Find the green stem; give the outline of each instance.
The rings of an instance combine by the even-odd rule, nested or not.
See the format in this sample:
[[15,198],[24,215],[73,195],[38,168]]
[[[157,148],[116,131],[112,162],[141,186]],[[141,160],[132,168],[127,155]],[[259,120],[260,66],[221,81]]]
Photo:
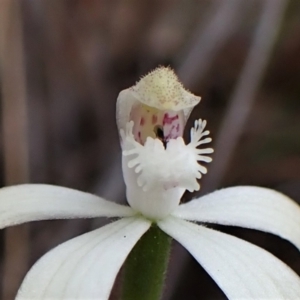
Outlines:
[[122,295],[122,300],[160,300],[164,284],[166,269],[168,264],[171,242],[171,238],[162,231],[155,225],[151,225],[153,226],[143,235],[127,258],[125,265],[123,286]]

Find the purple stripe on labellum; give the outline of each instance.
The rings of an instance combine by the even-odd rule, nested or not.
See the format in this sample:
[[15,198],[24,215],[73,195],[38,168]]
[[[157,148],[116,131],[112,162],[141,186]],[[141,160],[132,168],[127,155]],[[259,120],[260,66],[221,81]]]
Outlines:
[[176,120],[179,118],[177,114],[174,116],[172,117],[168,114],[170,113],[166,113],[164,116],[163,121],[163,125],[167,124],[171,124]]
[[165,146],[170,139],[174,139],[178,137],[183,135],[184,123],[184,115],[182,111],[172,111],[170,110],[166,111],[160,110],[156,108],[151,108],[143,104],[137,104],[132,107],[130,114],[130,120],[134,121],[133,132],[136,141],[143,145],[146,141],[148,137],[154,138],[158,138],[162,141]]
[[164,137],[167,142],[171,139],[175,139],[183,135],[184,125],[184,119],[182,113],[174,112],[170,112],[170,111],[164,114],[163,123],[163,127]]

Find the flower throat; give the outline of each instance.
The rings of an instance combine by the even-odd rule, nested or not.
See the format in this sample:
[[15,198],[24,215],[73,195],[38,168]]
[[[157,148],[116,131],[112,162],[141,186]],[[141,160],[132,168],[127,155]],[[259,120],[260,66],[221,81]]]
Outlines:
[[130,113],[130,118],[134,123],[133,130],[133,134],[136,141],[143,145],[148,137],[157,138],[161,140],[165,147],[167,143],[170,139],[175,139],[183,135],[184,125],[184,116],[182,111],[162,110],[142,104],[135,104]]

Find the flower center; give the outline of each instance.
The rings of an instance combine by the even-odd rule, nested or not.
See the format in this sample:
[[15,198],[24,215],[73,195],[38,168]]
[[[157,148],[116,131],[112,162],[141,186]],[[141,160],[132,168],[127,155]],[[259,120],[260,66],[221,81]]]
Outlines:
[[[202,174],[206,173],[206,168],[199,163],[201,161],[210,162],[211,158],[205,154],[213,153],[212,148],[198,149],[197,146],[211,142],[211,138],[207,137],[210,131],[204,131],[206,122],[201,120],[195,121],[195,126],[191,131],[191,142],[186,145],[182,138],[183,137],[171,138],[165,146],[162,141],[158,138],[147,137],[144,145],[137,141],[133,133],[134,122],[127,123],[126,129],[120,131],[123,145],[123,169],[124,177],[127,188],[127,198],[130,205],[137,210],[146,216],[155,219],[163,217],[169,214],[179,203],[183,193],[186,189],[192,191],[199,190],[200,186],[197,180],[201,178]],[[157,135],[163,134],[158,131]]]
[[136,141],[143,145],[144,145],[148,137],[160,139],[165,146],[170,139],[175,139],[183,135],[184,125],[185,124],[183,111],[160,110],[156,108],[152,107],[146,105],[141,103],[136,103],[132,108],[130,115],[130,120],[134,122],[133,130],[133,134]]
[[179,205],[181,197],[186,190],[192,191],[199,190],[200,186],[197,180],[206,172],[206,168],[199,163],[201,161],[208,162],[212,159],[205,155],[212,153],[212,149],[198,149],[197,147],[212,140],[206,136],[210,133],[204,130],[206,122],[201,120],[195,122],[195,126],[191,131],[191,142],[187,145],[182,138],[186,122],[193,107],[200,101],[200,97],[194,95],[183,88],[176,75],[170,68],[159,67],[142,78],[132,87],[120,92],[117,102],[117,122],[120,130],[121,144],[123,152],[122,163],[123,173],[126,186],[126,194],[129,205],[150,219],[159,219],[165,217]]

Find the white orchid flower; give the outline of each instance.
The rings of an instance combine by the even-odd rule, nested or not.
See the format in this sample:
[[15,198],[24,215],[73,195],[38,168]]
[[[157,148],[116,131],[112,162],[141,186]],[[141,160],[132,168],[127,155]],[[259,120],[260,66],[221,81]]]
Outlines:
[[300,250],[300,207],[286,196],[273,190],[257,187],[244,186],[223,189],[181,205],[180,200],[185,190],[194,191],[200,188],[197,181],[206,171],[206,167],[199,165],[200,161],[209,162],[210,158],[206,156],[213,149],[196,149],[200,145],[210,142],[209,132],[204,130],[206,122],[199,120],[191,131],[191,141],[186,145],[181,136],[190,111],[201,100],[184,89],[173,72],[167,68],[158,68],[140,80],[135,86],[120,93],[117,106],[117,120],[120,131],[123,154],[123,171],[129,206],[124,206],[113,203],[94,195],[62,187],[39,184],[28,184],[3,188],[0,192],[0,228],[31,221],[62,218],[120,217],[120,219],[94,231],[82,235],[60,245],[48,253],[37,262],[27,274],[17,295],[17,299],[108,299],[117,274],[129,253],[137,242],[153,223],[184,246],[203,267],[230,299],[300,299],[300,279],[289,267],[267,251],[240,239],[208,228],[193,222],[212,223],[256,229],[275,234],[289,241]]

